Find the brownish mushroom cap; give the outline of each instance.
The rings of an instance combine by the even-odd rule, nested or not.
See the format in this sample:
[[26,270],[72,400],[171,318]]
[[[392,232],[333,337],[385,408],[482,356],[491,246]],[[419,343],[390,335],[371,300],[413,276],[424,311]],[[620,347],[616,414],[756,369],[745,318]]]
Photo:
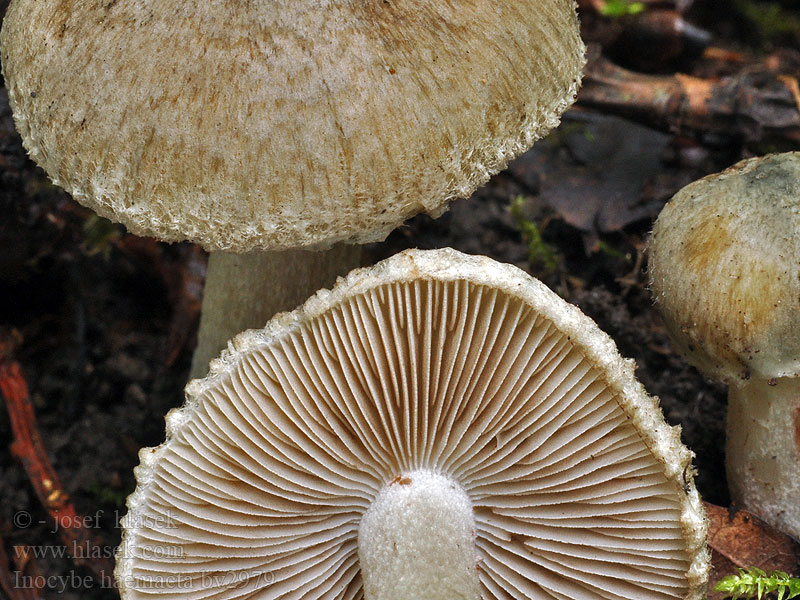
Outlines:
[[298,598],[404,600],[427,598],[660,600],[703,597],[708,560],[703,510],[691,478],[690,453],[633,376],[633,364],[620,358],[611,340],[588,318],[517,268],[442,249],[404,252],[372,268],[353,272],[330,291],[322,291],[293,313],[279,315],[263,330],[246,331],[212,366],[212,374],[187,386],[187,405],[167,415],[167,442],[141,451],[116,573],[123,598]]
[[338,241],[362,242],[380,239],[405,219],[421,211],[439,215],[451,199],[466,196],[555,125],[561,112],[574,100],[584,59],[573,0],[431,2],[419,0],[351,0],[347,1],[289,0],[246,2],[163,0],[92,2],[73,0],[12,0],[0,36],[4,74],[16,123],[31,157],[79,202],[143,235],[151,235],[167,241],[190,239],[208,248],[245,252],[258,248],[327,247]]
[[729,384],[726,460],[728,483],[734,500],[774,525],[800,539],[800,152],[789,152],[742,161],[726,171],[703,178],[680,190],[658,216],[650,243],[649,268],[654,301],[679,351],[702,372]]

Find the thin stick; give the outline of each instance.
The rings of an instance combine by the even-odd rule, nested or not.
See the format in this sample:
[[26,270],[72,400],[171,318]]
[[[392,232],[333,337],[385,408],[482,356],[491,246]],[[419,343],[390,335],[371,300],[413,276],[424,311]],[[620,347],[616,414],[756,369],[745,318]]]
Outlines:
[[22,464],[39,500],[57,527],[63,543],[76,565],[85,565],[99,582],[113,581],[114,563],[108,556],[97,557],[91,550],[104,547],[94,539],[87,525],[90,521],[77,513],[47,456],[37,424],[26,381],[18,362],[9,358],[6,353],[0,351],[0,394],[4,399],[9,413],[14,440],[11,446],[12,453]]

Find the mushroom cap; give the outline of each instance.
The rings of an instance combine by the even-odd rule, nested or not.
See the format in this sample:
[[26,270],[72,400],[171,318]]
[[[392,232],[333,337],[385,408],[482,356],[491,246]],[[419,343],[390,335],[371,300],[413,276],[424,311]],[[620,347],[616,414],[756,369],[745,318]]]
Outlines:
[[707,375],[731,383],[754,376],[766,379],[800,376],[800,153],[792,152],[745,160],[721,173],[708,176],[685,187],[664,207],[655,224],[649,246],[649,270],[652,293],[657,307],[677,348],[693,364]]
[[[116,574],[123,598],[239,598],[262,591],[275,598],[405,598],[402,578],[378,572],[397,538],[396,551],[421,563],[419,577],[436,586],[442,568],[460,589],[479,589],[482,598],[579,598],[628,599],[702,598],[708,566],[705,516],[692,480],[691,454],[679,441],[679,430],[666,425],[656,402],[633,377],[633,362],[621,359],[612,341],[588,318],[518,268],[448,250],[403,252],[369,269],[355,270],[330,291],[322,290],[294,312],[278,315],[263,329],[241,333],[212,365],[209,377],[188,384],[186,404],[167,415],[167,440],[159,447],[141,450],[136,490],[129,498]],[[454,537],[442,533],[426,506],[446,520],[452,534],[475,545],[470,551],[442,547]],[[456,575],[442,555],[474,563]],[[475,523],[465,529],[452,516],[471,512]]]
[[559,116],[575,98],[584,59],[573,0],[431,2],[420,0],[282,0],[247,2],[165,0],[90,2],[75,0],[12,0],[1,34],[3,70],[17,127],[32,158],[79,202],[139,233],[169,241],[192,240],[208,249],[238,250],[325,247],[339,241],[360,242],[380,240],[404,220],[422,211],[438,216],[452,199],[466,196],[558,123]]

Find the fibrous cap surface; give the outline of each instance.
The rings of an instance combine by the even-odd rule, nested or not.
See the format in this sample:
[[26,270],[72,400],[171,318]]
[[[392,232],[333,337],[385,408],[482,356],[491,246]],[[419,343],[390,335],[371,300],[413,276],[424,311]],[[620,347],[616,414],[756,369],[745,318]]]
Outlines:
[[574,99],[584,59],[573,0],[467,1],[380,0],[164,1],[12,0],[1,32],[3,71],[17,127],[32,158],[80,202],[136,232],[169,241],[189,239],[208,248],[243,252],[257,248],[326,247],[338,241],[364,242],[381,239],[405,219],[421,211],[439,215],[451,199],[466,196],[555,125],[561,113]]
[[734,384],[752,376],[768,379],[800,376],[800,153],[793,152],[766,156],[742,161],[724,172],[706,177],[684,188],[665,206],[654,227],[649,250],[649,271],[654,300],[678,348],[696,366],[707,374]]
[[[275,317],[265,329],[246,332],[233,340],[206,378],[188,384],[186,406],[167,415],[167,442],[141,452],[116,570],[123,598],[233,598],[250,594],[286,598],[363,598],[378,600],[402,597],[402,588],[379,580],[386,573],[403,579],[415,572],[392,558],[402,551],[429,570],[454,567],[453,587],[470,596],[477,585],[481,598],[691,599],[702,597],[708,564],[703,510],[691,478],[691,455],[633,376],[633,367],[592,321],[517,268],[449,250],[404,252],[369,269],[356,270],[330,290],[321,291],[298,310]],[[377,523],[381,515],[410,520],[407,528]],[[447,540],[473,548],[447,548],[452,560],[441,562]],[[422,512],[417,523],[405,507],[409,500]],[[452,517],[471,511],[472,524]],[[425,572],[426,582],[436,582],[436,572]],[[421,536],[420,522],[433,531]]]

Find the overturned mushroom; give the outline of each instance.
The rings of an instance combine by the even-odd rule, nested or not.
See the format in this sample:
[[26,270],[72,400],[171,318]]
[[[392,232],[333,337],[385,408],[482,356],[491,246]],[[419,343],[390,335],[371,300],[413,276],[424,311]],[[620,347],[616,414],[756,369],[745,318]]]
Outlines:
[[620,358],[611,340],[584,315],[518,269],[488,259],[443,250],[404,252],[369,269],[356,270],[330,291],[321,291],[295,312],[276,316],[264,330],[244,332],[212,366],[211,375],[188,385],[186,406],[167,415],[167,442],[141,452],[116,573],[123,598],[245,598],[366,598],[372,600],[438,598],[550,598],[657,599],[702,597],[708,563],[703,511],[691,478],[690,453],[633,376],[633,364]]
[[726,455],[727,478],[733,500],[800,540],[800,153],[784,153],[743,161],[725,171],[699,180],[682,189],[665,207],[656,222],[650,244],[649,267],[653,299],[678,350],[704,374],[729,384]]
[[[358,265],[358,251],[339,248],[332,257],[296,249],[329,249],[334,243],[379,241],[404,220],[420,212],[441,215],[450,200],[466,196],[558,123],[559,116],[574,99],[584,59],[573,0],[551,0],[446,2],[366,0],[351,1],[281,0],[248,2],[168,0],[91,2],[75,0],[12,0],[1,34],[3,70],[17,127],[32,158],[78,201],[134,232],[168,241],[191,240],[212,251],[194,372],[202,375],[228,338],[248,327],[262,326],[276,311],[291,309],[311,293]],[[276,256],[263,250],[290,250]]]

